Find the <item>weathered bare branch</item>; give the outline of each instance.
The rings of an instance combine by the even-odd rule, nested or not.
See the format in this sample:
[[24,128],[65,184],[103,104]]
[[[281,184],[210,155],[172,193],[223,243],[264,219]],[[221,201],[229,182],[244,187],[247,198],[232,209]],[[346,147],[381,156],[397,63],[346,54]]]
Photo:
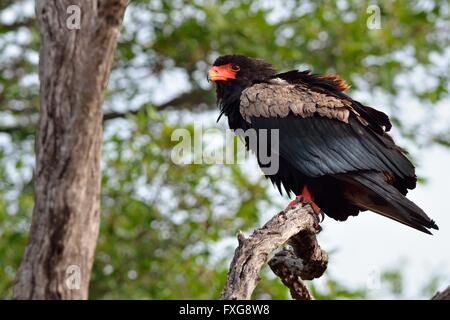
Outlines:
[[269,262],[269,265],[273,272],[280,278],[284,285],[290,289],[291,296],[296,300],[309,300],[313,299],[307,288],[303,282],[301,276],[303,272],[304,266],[301,260],[294,253],[292,248],[287,248],[276,254]]
[[437,292],[432,298],[432,300],[450,300],[450,286],[448,286],[445,290],[441,292]]
[[320,277],[326,269],[328,258],[325,252],[321,250],[314,235],[320,230],[318,218],[309,205],[300,204],[286,209],[275,216],[261,228],[256,230],[249,238],[245,238],[241,232],[238,236],[239,244],[237,248],[228,273],[226,286],[222,292],[221,299],[250,299],[259,279],[259,272],[273,251],[288,243],[293,247],[286,249],[275,255],[269,263],[272,269],[290,289],[292,296],[296,299],[312,299],[306,287],[302,282],[300,278],[309,279]]

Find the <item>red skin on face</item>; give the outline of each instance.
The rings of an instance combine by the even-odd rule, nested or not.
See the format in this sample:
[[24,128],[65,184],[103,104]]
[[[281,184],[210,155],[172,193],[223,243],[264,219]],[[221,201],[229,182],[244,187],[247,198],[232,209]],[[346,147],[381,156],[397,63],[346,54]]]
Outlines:
[[211,81],[226,81],[232,79],[236,79],[236,74],[238,70],[233,70],[232,68],[232,64],[225,64],[227,65],[217,66],[213,66],[208,72],[208,76]]

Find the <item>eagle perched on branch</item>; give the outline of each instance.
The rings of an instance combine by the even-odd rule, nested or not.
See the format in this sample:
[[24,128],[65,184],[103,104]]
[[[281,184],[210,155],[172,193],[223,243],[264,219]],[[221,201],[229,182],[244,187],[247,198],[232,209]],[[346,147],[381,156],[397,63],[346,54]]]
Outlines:
[[437,225],[416,204],[404,197],[409,189],[414,189],[416,185],[415,169],[402,150],[387,133],[392,127],[387,115],[352,99],[343,92],[349,88],[344,81],[336,76],[322,76],[296,70],[277,74],[272,65],[262,60],[239,55],[226,55],[218,58],[208,72],[208,78],[216,84],[216,92],[221,114],[227,115],[230,129],[278,130],[279,138],[278,154],[279,168],[275,174],[266,175],[282,194],[282,186],[289,196],[291,192],[298,195],[291,205],[300,201],[310,203],[316,213],[323,213],[341,222],[351,216],[356,216],[361,211],[370,210],[426,233],[432,234],[428,229],[438,229]]

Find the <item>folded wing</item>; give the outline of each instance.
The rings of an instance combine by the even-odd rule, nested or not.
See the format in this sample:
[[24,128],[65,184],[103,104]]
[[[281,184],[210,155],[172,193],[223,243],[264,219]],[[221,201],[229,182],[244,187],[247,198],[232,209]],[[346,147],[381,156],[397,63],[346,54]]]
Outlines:
[[312,90],[301,84],[291,84],[277,80],[270,83],[264,83],[256,84],[244,91],[241,96],[240,113],[250,124],[254,129],[279,129],[279,154],[304,175],[310,177],[339,174],[357,171],[375,171],[395,176],[395,182],[399,190],[405,194],[407,189],[414,188],[416,179],[413,166],[400,149],[386,133],[378,133],[370,127],[368,121],[355,108],[351,99],[345,99]]

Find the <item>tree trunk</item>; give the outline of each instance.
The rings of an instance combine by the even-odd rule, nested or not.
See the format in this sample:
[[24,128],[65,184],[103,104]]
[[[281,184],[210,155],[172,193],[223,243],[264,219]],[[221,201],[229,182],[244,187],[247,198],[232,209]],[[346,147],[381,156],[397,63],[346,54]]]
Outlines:
[[[87,299],[89,281],[99,229],[100,164],[102,137],[102,101],[115,51],[117,36],[126,6],[127,0],[38,0],[36,4],[36,12],[41,38],[40,65],[40,118],[36,141],[36,169],[35,202],[28,244],[17,276],[14,292],[15,299]],[[77,26],[77,13],[81,13],[80,25]]]

